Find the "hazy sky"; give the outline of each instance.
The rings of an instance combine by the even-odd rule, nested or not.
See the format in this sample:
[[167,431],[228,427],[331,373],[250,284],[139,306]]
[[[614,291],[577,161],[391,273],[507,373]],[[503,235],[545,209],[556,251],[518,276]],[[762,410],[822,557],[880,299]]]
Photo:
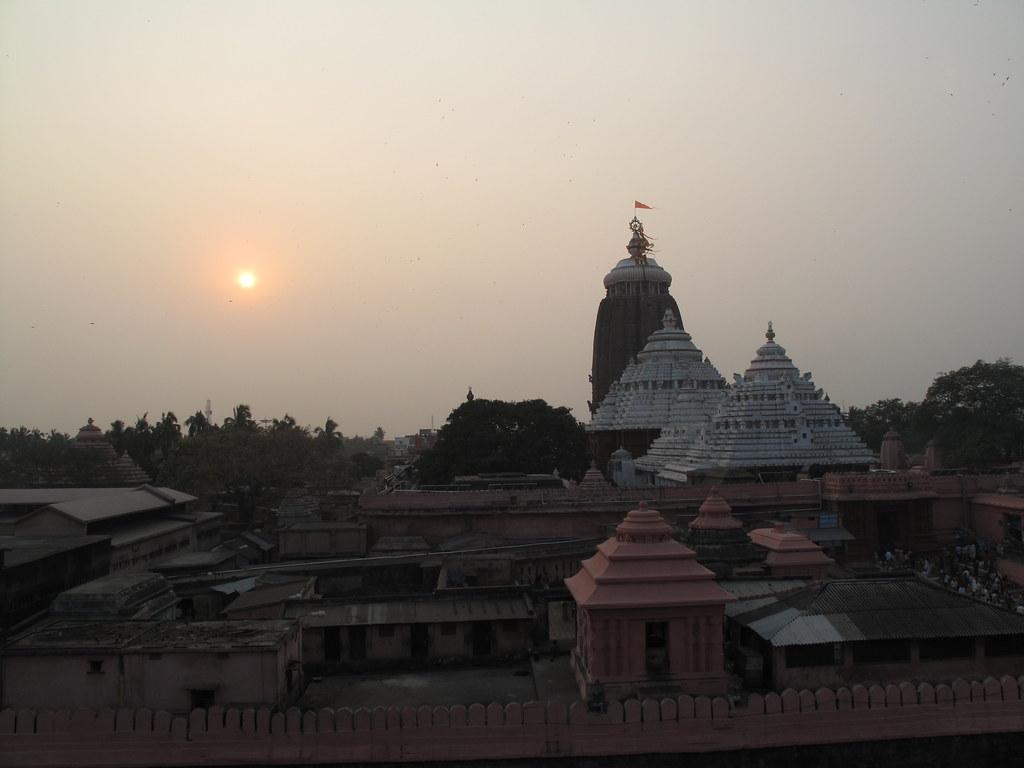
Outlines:
[[[102,424],[172,409],[182,420],[211,398],[217,422],[243,401],[261,418],[291,413],[303,424],[335,418],[346,434],[369,432],[380,423],[391,435],[442,422],[471,385],[478,396],[509,399],[541,397],[585,417],[594,321],[604,274],[624,253],[634,198],[658,207],[645,217],[690,333],[726,377],[747,366],[770,318],[794,362],[841,404],[864,404],[889,395],[919,400],[937,372],[1005,355],[1024,363],[1024,3],[1018,2],[484,2],[2,2],[0,6],[0,424],[75,430],[90,415]],[[244,268],[256,273],[257,286],[246,292],[235,281]]]

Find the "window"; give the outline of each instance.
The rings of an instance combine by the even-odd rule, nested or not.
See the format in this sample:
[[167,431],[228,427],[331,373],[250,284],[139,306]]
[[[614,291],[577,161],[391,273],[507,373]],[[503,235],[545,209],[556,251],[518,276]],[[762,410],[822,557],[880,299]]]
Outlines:
[[88,663],[89,668],[88,671],[89,674],[103,674],[103,660],[90,660]]
[[441,636],[452,636],[456,635],[457,629],[457,624],[453,622],[445,622],[441,624],[440,631]]
[[790,646],[785,648],[786,667],[791,668],[824,666],[834,666],[842,663],[843,645],[827,643],[810,645]]
[[394,637],[395,633],[395,629],[394,625],[382,625],[378,627],[378,636],[382,638],[390,638]]
[[974,654],[974,639],[970,637],[956,637],[952,638],[933,638],[921,640],[919,644],[920,660],[931,660],[965,658],[971,658]]
[[645,634],[646,667],[648,674],[655,675],[667,673],[669,669],[668,646],[668,624],[664,622],[646,622]]
[[897,641],[881,640],[879,641],[867,641],[853,643],[854,661],[858,663],[882,663],[905,662],[910,660],[910,643],[905,641]]
[[1020,635],[1008,635],[1004,636],[985,637],[985,657],[1024,656],[1024,636]]
[[206,709],[214,705],[215,697],[215,691],[207,689],[189,689],[190,701],[190,709]]

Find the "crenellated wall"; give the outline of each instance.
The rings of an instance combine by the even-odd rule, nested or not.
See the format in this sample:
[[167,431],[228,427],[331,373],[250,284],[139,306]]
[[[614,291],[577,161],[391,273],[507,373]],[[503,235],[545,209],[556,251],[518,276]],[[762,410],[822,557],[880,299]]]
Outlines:
[[689,696],[611,704],[606,714],[590,715],[582,704],[541,703],[360,709],[273,712],[268,709],[195,710],[187,717],[149,710],[59,711],[0,711],[0,766],[176,766],[466,760],[698,752],[1016,732],[1024,731],[1023,677],[933,685],[928,683],[795,691],[751,695],[745,704],[732,707],[726,699]]

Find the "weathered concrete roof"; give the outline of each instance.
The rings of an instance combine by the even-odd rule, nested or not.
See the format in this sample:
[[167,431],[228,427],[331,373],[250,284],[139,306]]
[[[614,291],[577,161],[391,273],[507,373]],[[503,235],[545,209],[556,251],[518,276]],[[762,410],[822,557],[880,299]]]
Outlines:
[[54,504],[47,507],[86,524],[174,506],[195,501],[197,497],[169,488],[143,485],[132,489],[114,490],[109,495],[80,497]]
[[96,618],[148,618],[176,604],[176,596],[167,581],[159,574],[148,572],[133,572],[112,574],[80,585],[58,595],[50,609],[54,615]]
[[182,652],[277,648],[297,624],[292,620],[222,621],[188,622],[168,621],[115,621],[53,620],[36,626],[17,636],[5,648],[6,653],[18,655],[109,651]]
[[324,603],[293,603],[288,606],[287,612],[288,616],[302,616],[304,626],[379,625],[489,621],[534,618],[534,609],[525,597],[520,596],[505,598],[436,598],[428,600],[411,600],[338,604]]

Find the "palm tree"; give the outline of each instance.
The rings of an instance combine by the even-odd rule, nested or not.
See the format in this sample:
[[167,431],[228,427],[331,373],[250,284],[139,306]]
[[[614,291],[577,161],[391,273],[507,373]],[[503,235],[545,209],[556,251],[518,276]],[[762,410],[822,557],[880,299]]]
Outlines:
[[246,404],[239,404],[233,410],[233,415],[224,419],[224,429],[248,431],[255,429],[255,421],[253,420],[250,406]]
[[188,430],[188,437],[194,437],[207,431],[212,427],[206,416],[202,411],[197,411],[195,414],[187,418],[184,423]]
[[118,419],[111,423],[110,429],[106,434],[108,440],[112,445],[119,456],[123,455],[127,447],[126,443],[125,424],[122,420]]

